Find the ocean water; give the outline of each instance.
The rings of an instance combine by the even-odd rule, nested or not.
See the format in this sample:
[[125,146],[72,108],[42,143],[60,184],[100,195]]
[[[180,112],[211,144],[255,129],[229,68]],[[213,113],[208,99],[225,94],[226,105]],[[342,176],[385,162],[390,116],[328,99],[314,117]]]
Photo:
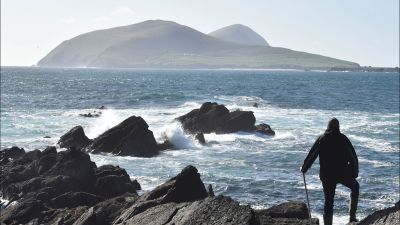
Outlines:
[[[153,158],[120,157],[105,155],[91,155],[91,159],[99,165],[108,164],[118,165],[126,169],[129,175],[140,182],[144,191],[151,189],[177,174],[184,166],[191,164],[197,167],[205,184],[212,184],[216,194],[228,195],[244,204],[249,204],[256,208],[264,208],[290,200],[306,201],[302,176],[299,169],[309,149],[317,137],[324,131],[327,122],[332,116],[340,119],[342,132],[347,135],[355,147],[359,160],[360,172],[358,180],[361,186],[358,216],[362,218],[375,210],[391,206],[399,199],[399,73],[338,73],[264,70],[148,70],[108,69],[57,69],[1,67],[1,149],[15,145],[30,150],[56,144],[60,136],[76,125],[82,125],[87,135],[93,138],[132,115],[141,116],[146,120],[158,141],[165,135],[180,149],[165,152]],[[205,100],[225,104],[229,110],[241,109],[254,111],[258,123],[268,123],[276,132],[276,136],[272,137],[249,133],[218,134],[205,134],[207,145],[200,145],[184,132],[174,119],[201,105]],[[324,198],[318,175],[318,159],[306,176],[313,216],[322,217]],[[339,185],[336,191],[334,224],[346,224],[350,190]],[[99,118],[84,118],[78,114],[91,112],[101,105],[108,107]],[[254,102],[259,104],[258,108],[253,107]]]

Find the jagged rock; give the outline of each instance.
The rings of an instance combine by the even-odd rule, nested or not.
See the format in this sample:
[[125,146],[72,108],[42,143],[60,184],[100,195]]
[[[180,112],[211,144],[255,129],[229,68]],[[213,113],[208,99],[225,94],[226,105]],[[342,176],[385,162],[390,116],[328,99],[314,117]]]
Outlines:
[[[213,198],[209,197],[202,200],[192,202],[178,203],[171,202],[169,203],[156,205],[143,210],[131,211],[130,217],[118,218],[114,224],[126,224],[137,225],[141,224],[156,225],[168,224],[169,225],[176,224],[174,225],[195,224],[208,224],[213,225],[228,224],[244,225],[249,224],[256,224],[254,214],[249,206],[242,206],[237,202],[228,197],[221,196]],[[134,204],[131,208],[137,207]]]
[[108,130],[93,140],[93,143],[86,148],[92,153],[111,153],[116,155],[129,156],[149,157],[157,155],[159,151],[154,137],[152,131],[148,130],[148,126],[146,122],[140,117],[131,116],[119,124]]
[[253,106],[253,107],[258,108],[258,103],[254,103]]
[[68,176],[75,180],[80,184],[83,189],[93,183],[96,179],[94,170],[96,166],[91,161],[89,155],[75,148],[67,149],[69,150],[58,152],[56,162],[53,167],[48,170],[44,175],[50,176],[61,175]]
[[189,165],[184,168],[181,173],[171,179],[165,183],[157,187],[153,190],[147,193],[140,197],[141,201],[146,201],[150,200],[159,199],[164,203],[172,202],[176,202],[176,203],[193,201],[205,198],[208,194],[205,188],[203,183],[200,178],[200,175],[195,167]]
[[[202,224],[218,225],[223,224],[238,225],[247,224],[251,225],[274,224],[308,224],[308,219],[303,219],[308,215],[304,203],[285,203],[266,210],[253,210],[247,205],[242,205],[228,197],[221,196],[213,197],[212,187],[207,192],[196,168],[192,166],[187,166],[176,176],[142,196],[138,196],[134,190],[130,193],[129,189],[135,186],[124,169],[109,165],[97,167],[91,162],[89,156],[85,153],[76,149],[70,149],[66,151],[56,153],[54,147],[48,147],[44,152],[34,151],[6,164],[0,174],[0,178],[7,178],[10,173],[22,173],[18,181],[11,179],[1,180],[1,196],[5,196],[7,190],[14,190],[15,199],[17,203],[2,210],[0,217],[0,223],[11,224],[29,223],[36,224],[65,224],[69,225],[116,224],[140,224],[158,225],[167,224],[171,225]],[[39,161],[56,154],[55,161],[51,167],[42,174],[38,174]],[[88,165],[79,167],[83,171],[83,175],[77,175],[77,170],[70,168],[80,163]],[[318,224],[318,220],[314,219],[312,224]],[[63,170],[73,170],[68,172]]]
[[124,195],[103,201],[90,208],[84,213],[75,221],[74,225],[89,225],[108,224],[112,224],[115,218],[120,215],[123,210],[129,207],[137,200],[137,196],[132,195],[128,194],[124,194]]
[[0,217],[0,223],[9,224],[24,224],[29,222],[30,221],[39,217],[41,218],[42,217],[42,213],[46,208],[40,200],[36,200],[35,198],[31,197],[23,199],[22,199],[15,204],[6,208],[1,210]]
[[184,129],[192,133],[209,133],[213,132],[220,133],[230,133],[240,131],[246,131],[250,130],[254,128],[255,118],[252,112],[248,111],[238,111],[230,112],[224,105],[220,105],[216,103],[206,102],[199,109],[195,109],[188,113],[175,119],[182,123]]
[[216,103],[206,102],[199,109],[195,109],[188,113],[175,119],[182,123],[184,130],[191,133],[211,133],[213,132],[221,134],[224,133],[231,133],[240,131],[249,132],[260,130],[261,133],[269,134],[272,132],[262,132],[262,129],[257,128],[255,125],[256,119],[252,111],[244,111],[238,110],[230,112],[224,105],[220,105]]
[[395,204],[395,206],[391,207],[381,210],[375,212],[369,215],[358,223],[352,223],[350,224],[367,225],[398,225],[400,220],[400,201]]
[[0,151],[0,159],[7,159],[11,158],[12,159],[16,159],[24,155],[25,154],[25,150],[23,148],[19,148],[15,146],[12,146],[14,147],[4,149]]
[[195,139],[198,140],[199,143],[201,144],[205,144],[206,143],[205,138],[203,133],[198,133],[195,135]]
[[215,197],[215,195],[211,184],[209,184],[207,190],[209,198],[210,197]]
[[[65,151],[57,152],[55,147],[47,147],[42,153],[38,150],[25,153],[24,155],[1,166],[0,175],[0,196],[13,202],[17,202],[16,204],[5,207],[0,215],[0,223],[13,224],[27,223],[39,221],[39,224],[71,224],[83,214],[87,208],[105,200],[105,199],[130,193],[130,196],[137,196],[136,191],[140,185],[137,181],[133,182],[124,169],[108,165],[97,168],[95,164],[91,161],[88,154],[74,148],[69,149]],[[68,206],[69,210],[60,209]],[[106,188],[110,189],[108,191],[104,190]]]
[[275,135],[275,131],[273,131],[271,127],[267,124],[263,123],[262,124],[256,125],[256,129],[255,131],[263,134],[270,135]]
[[67,133],[60,137],[60,141],[59,139],[58,144],[61,148],[67,148],[74,147],[79,149],[84,148],[90,144],[91,140],[86,136],[82,127],[81,126],[77,126],[68,131]]

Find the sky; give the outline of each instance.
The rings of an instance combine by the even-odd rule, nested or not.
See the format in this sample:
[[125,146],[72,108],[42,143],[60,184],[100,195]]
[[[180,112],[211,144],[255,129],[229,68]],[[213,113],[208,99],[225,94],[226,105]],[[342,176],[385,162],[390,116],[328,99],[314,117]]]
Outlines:
[[363,66],[399,66],[399,0],[246,0],[110,0],[1,0],[1,66],[29,66],[33,65],[64,40],[70,39],[80,34],[95,30],[108,28],[136,23],[152,19],[170,20],[191,27],[204,33],[208,33],[225,26],[233,24],[243,24],[250,27],[266,39],[271,46],[288,48],[346,60],[358,63]]

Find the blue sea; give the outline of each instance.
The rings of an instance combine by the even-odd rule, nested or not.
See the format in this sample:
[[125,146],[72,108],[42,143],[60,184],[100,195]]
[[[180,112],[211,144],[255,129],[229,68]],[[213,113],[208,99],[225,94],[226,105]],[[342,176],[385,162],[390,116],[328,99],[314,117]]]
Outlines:
[[[399,199],[399,73],[372,73],[257,70],[142,70],[120,69],[55,69],[12,67],[1,67],[1,149],[15,145],[30,150],[56,144],[60,136],[76,125],[82,125],[89,138],[93,138],[132,115],[141,116],[146,120],[158,141],[165,135],[180,149],[167,151],[153,158],[119,157],[107,155],[91,155],[91,159],[99,165],[108,164],[118,165],[126,169],[131,178],[138,180],[146,192],[177,174],[184,166],[191,164],[197,167],[205,184],[212,184],[216,194],[228,195],[244,204],[249,204],[255,208],[264,208],[290,200],[306,201],[302,174],[298,170],[315,139],[325,130],[328,120],[332,117],[337,117],[341,123],[341,130],[352,142],[357,152],[360,164],[359,181],[361,188],[358,217],[362,218],[376,210],[391,206]],[[184,132],[173,119],[199,107],[205,101],[217,102],[232,110],[239,109],[253,111],[258,123],[268,123],[277,133],[272,137],[252,133],[216,134],[205,134],[207,145],[200,145]],[[322,217],[324,197],[318,174],[318,159],[306,176],[313,216]],[[334,224],[345,224],[348,219],[349,190],[339,185],[336,191]],[[92,112],[102,105],[107,107],[99,118],[83,118],[79,114]],[[258,108],[253,107],[254,102],[258,104]]]

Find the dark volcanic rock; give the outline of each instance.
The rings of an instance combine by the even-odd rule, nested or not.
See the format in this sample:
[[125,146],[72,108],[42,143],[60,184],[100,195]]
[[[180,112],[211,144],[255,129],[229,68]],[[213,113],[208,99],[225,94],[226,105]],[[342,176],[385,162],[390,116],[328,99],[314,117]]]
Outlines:
[[[247,205],[242,205],[228,197],[220,196],[214,197],[212,188],[207,192],[196,168],[192,166],[185,167],[179,174],[153,190],[138,197],[135,191],[141,186],[137,183],[132,182],[124,169],[109,165],[96,167],[87,154],[74,148],[63,152],[57,152],[54,147],[48,147],[43,152],[37,151],[29,152],[20,157],[1,166],[0,180],[1,184],[0,195],[8,199],[12,197],[16,202],[2,210],[0,214],[0,223],[11,224],[46,224],[87,225],[102,224],[173,225],[207,224],[216,225],[226,224],[230,225],[297,224],[308,224],[307,209],[304,203],[289,202],[265,210],[253,210]],[[312,224],[318,224],[318,220],[314,219]]]
[[[300,224],[309,225],[309,216],[307,207],[305,203],[301,202],[286,202],[288,203],[283,203],[264,210],[254,210],[259,225],[269,225],[280,224],[291,225]],[[312,224],[318,225],[319,223],[318,219],[312,219]]]
[[275,135],[275,130],[274,132],[268,124],[261,123],[263,124],[256,125],[256,129],[255,131],[263,134],[270,135]]
[[52,204],[55,208],[62,208],[66,207],[71,208],[79,206],[91,206],[100,202],[104,200],[102,197],[92,194],[84,192],[68,192],[56,197],[51,200]]
[[23,148],[19,148],[15,146],[12,146],[14,147],[4,149],[0,151],[0,159],[10,158],[12,159],[16,159],[24,155],[25,154],[25,150]]
[[53,167],[48,170],[44,175],[51,176],[62,175],[70,177],[75,180],[80,184],[82,188],[86,187],[93,183],[96,179],[94,169],[95,169],[95,165],[90,159],[89,155],[75,148],[71,148],[67,150],[59,152],[55,163]]
[[206,143],[205,138],[203,133],[198,133],[195,135],[195,139],[198,140],[199,143],[201,144],[205,144]]
[[19,201],[17,204],[7,207],[6,209],[2,209],[0,215],[0,223],[9,224],[24,224],[36,218],[41,218],[43,217],[42,213],[46,208],[42,202],[32,197]]
[[227,197],[220,196],[213,198],[208,198],[199,201],[184,203],[169,203],[158,205],[139,211],[132,211],[132,209],[138,206],[134,205],[125,212],[131,212],[131,214],[123,213],[121,217],[116,220],[115,224],[124,224],[139,225],[143,224],[152,225],[159,225],[166,224],[171,225],[198,224],[219,225],[223,224],[232,225],[247,225],[256,224],[254,214],[249,206],[242,206],[237,202]]
[[353,223],[351,224],[366,225],[398,225],[400,220],[400,201],[395,204],[395,206],[391,207],[381,210],[375,212],[370,215],[369,215],[358,223]]
[[147,123],[140,117],[131,116],[119,124],[103,133],[98,137],[94,139],[92,144],[87,147],[88,151],[95,153],[111,153],[116,155],[129,156],[149,157],[157,155],[158,153],[157,143],[156,142],[152,132],[148,128]]
[[256,210],[257,213],[261,215],[273,217],[271,218],[291,218],[304,219],[308,219],[309,217],[308,210],[306,204],[302,202],[286,202],[288,203],[283,203],[264,210]]
[[203,183],[200,178],[200,175],[195,167],[189,165],[182,170],[181,173],[171,179],[165,183],[157,187],[153,190],[147,193],[140,197],[141,201],[145,201],[159,199],[162,203],[172,202],[176,202],[176,203],[193,201],[205,198],[208,194]]
[[258,129],[255,125],[256,119],[252,111],[241,111],[239,110],[230,112],[224,105],[220,105],[216,103],[206,102],[199,109],[195,109],[188,113],[175,119],[182,123],[182,125],[185,130],[191,133],[231,133],[240,131],[249,132],[255,131]]
[[90,144],[91,140],[86,136],[82,127],[81,126],[77,126],[68,131],[67,133],[60,137],[60,141],[59,139],[58,144],[61,148],[66,148],[75,147],[79,149],[84,148]]
[[[137,181],[132,182],[125,170],[118,167],[110,166],[102,166],[98,168],[90,159],[88,154],[74,148],[69,149],[65,151],[57,152],[55,147],[47,147],[42,153],[38,150],[28,152],[16,159],[0,165],[0,196],[11,201],[16,201],[17,203],[9,206],[2,210],[0,217],[0,223],[12,224],[27,223],[31,221],[39,221],[39,223],[60,224],[72,224],[86,209],[85,207],[90,207],[109,198],[129,193],[136,197],[136,191],[140,186]],[[68,206],[69,210],[60,209]],[[62,220],[57,222],[56,217]]]

